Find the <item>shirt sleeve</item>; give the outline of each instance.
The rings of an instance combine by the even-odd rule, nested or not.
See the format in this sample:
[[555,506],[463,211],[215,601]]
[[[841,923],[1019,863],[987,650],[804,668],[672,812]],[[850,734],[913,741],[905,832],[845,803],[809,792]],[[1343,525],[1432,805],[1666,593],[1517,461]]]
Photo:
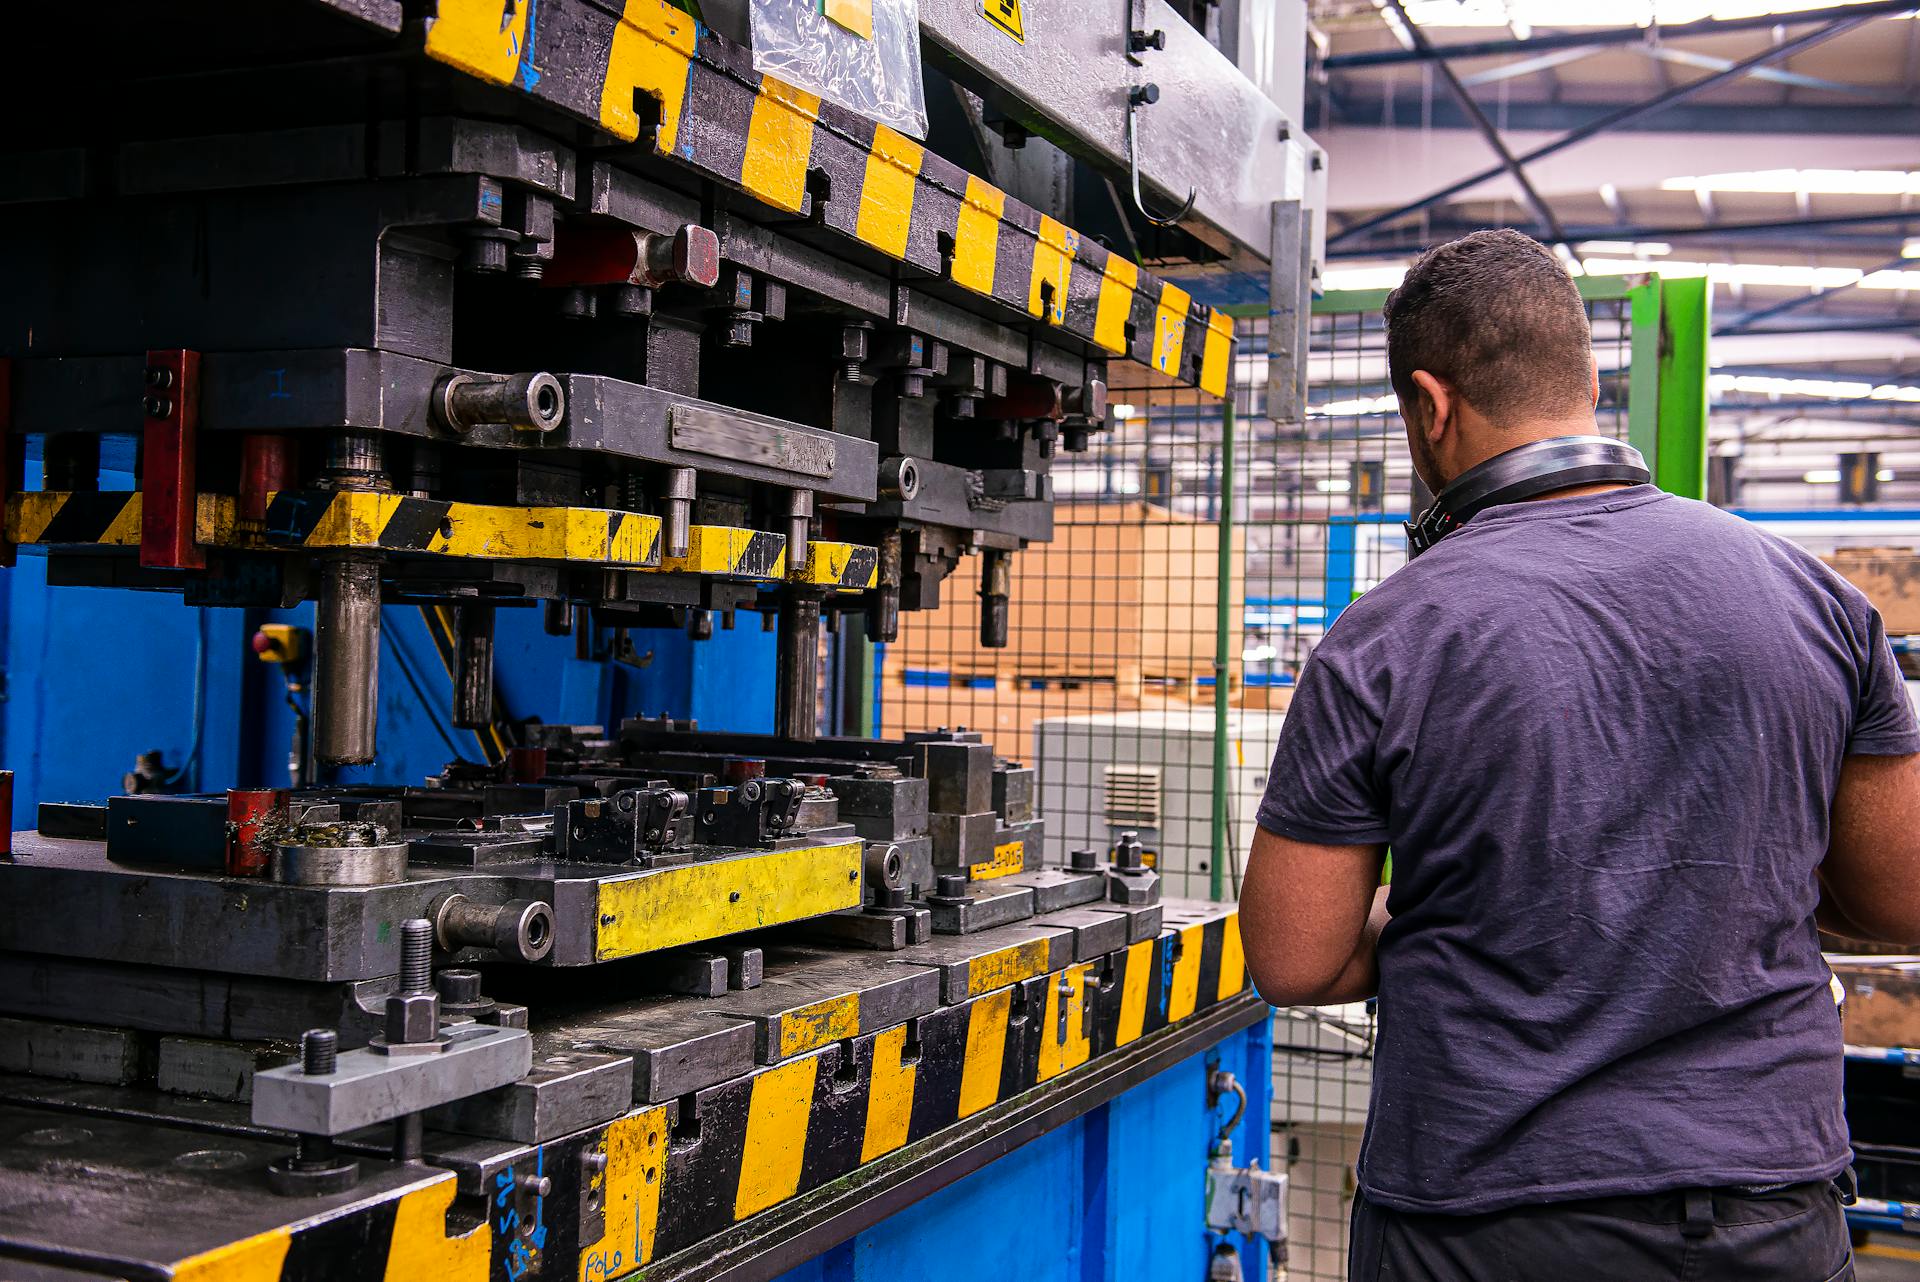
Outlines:
[[1287,711],[1257,819],[1260,826],[1280,836],[1319,845],[1366,845],[1388,841],[1386,806],[1374,781],[1374,763],[1380,727],[1379,717],[1356,697],[1339,675],[1317,657],[1310,659]]
[[1847,754],[1893,756],[1920,753],[1920,724],[1884,628],[1878,609],[1871,611],[1867,656],[1852,730],[1847,746]]

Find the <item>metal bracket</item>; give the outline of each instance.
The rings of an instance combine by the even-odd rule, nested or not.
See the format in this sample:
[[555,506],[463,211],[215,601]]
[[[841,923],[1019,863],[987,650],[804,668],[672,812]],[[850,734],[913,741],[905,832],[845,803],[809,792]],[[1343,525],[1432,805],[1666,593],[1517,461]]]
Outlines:
[[430,1054],[387,1055],[366,1047],[341,1054],[332,1072],[308,1075],[298,1063],[261,1072],[255,1075],[252,1117],[254,1124],[311,1135],[336,1136],[513,1083],[526,1075],[532,1065],[531,1036],[525,1029],[472,1024],[447,1027],[440,1049]]

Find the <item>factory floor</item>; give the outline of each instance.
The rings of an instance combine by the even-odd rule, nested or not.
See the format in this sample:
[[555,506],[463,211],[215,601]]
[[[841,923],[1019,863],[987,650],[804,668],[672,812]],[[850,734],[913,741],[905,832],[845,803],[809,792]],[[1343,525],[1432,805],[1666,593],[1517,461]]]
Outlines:
[[1865,1246],[1856,1249],[1856,1282],[1920,1282],[1920,1250],[1887,1235],[1874,1235]]

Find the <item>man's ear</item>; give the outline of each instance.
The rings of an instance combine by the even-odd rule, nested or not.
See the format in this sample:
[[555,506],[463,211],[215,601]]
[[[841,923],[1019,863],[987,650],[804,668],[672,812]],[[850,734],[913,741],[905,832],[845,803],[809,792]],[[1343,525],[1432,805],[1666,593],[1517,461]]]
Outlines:
[[1596,411],[1600,397],[1600,384],[1597,360],[1592,365],[1591,388],[1591,394],[1593,405]]
[[1419,429],[1429,442],[1437,442],[1454,423],[1456,396],[1452,388],[1444,381],[1424,370],[1414,370],[1411,377],[1424,395],[1431,412]]

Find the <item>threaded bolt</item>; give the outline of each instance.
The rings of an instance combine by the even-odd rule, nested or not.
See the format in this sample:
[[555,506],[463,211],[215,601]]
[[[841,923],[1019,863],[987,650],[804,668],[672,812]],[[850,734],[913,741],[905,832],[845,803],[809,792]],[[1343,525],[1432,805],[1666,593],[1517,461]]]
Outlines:
[[402,951],[399,990],[404,993],[432,991],[431,958],[435,932],[431,922],[423,918],[415,918],[402,922]]
[[302,1037],[302,1066],[304,1075],[328,1075],[336,1072],[338,1035],[334,1030],[321,1028],[306,1031]]

